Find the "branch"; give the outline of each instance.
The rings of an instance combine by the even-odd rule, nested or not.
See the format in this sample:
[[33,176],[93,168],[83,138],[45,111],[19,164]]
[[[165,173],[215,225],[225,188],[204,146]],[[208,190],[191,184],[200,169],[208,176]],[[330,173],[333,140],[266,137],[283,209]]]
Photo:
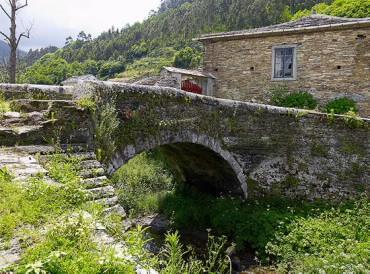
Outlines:
[[10,42],[11,41],[9,36],[8,36],[4,33],[0,31],[0,35],[4,36],[5,39],[8,40],[9,44]]
[[27,32],[24,32],[20,34],[18,38],[16,44],[17,49],[19,44],[19,43],[22,37],[29,39],[30,37],[30,29],[28,29]]
[[2,6],[4,5],[0,4],[0,7],[2,10],[6,15],[10,20],[11,18],[11,17],[4,7]]
[[18,7],[16,7],[16,11],[17,11],[27,6],[28,6],[28,0],[26,0],[25,4],[22,5]]

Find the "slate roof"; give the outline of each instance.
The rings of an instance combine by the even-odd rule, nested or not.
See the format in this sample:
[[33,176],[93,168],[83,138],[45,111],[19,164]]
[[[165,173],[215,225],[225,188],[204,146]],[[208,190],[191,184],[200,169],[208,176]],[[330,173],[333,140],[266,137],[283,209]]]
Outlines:
[[302,18],[296,21],[292,21],[280,24],[263,27],[259,28],[236,31],[219,33],[207,34],[202,35],[195,40],[201,41],[214,40],[227,40],[238,39],[246,37],[255,37],[262,36],[279,35],[299,32],[312,31],[317,31],[321,29],[348,28],[363,27],[370,26],[370,17],[366,18],[347,18],[331,16],[319,14],[315,14]]
[[164,69],[170,72],[175,73],[179,73],[181,74],[194,76],[198,77],[211,78],[216,78],[212,74],[195,70],[190,70],[178,68],[172,67],[164,67]]

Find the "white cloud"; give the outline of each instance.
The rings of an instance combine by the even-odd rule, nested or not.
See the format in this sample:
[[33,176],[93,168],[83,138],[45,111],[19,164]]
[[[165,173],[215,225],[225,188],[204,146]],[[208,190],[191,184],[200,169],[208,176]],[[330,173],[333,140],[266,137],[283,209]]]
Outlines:
[[[70,35],[75,36],[82,30],[95,36],[113,26],[121,28],[128,23],[133,23],[145,19],[151,10],[155,10],[160,5],[160,0],[64,0],[29,0],[29,6],[20,12],[18,22],[19,28],[33,24],[31,39],[22,41],[21,48],[36,48],[51,45],[63,46],[66,37]],[[8,22],[4,14],[0,14],[0,29],[4,31],[8,30]],[[8,0],[0,0],[3,4]]]

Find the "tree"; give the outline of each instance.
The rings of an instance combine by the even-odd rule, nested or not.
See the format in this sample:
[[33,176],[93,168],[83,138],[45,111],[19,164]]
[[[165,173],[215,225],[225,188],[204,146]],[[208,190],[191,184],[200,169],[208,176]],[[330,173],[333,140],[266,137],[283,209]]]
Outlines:
[[8,9],[2,4],[0,4],[0,7],[3,12],[9,18],[10,22],[10,34],[6,34],[0,30],[0,34],[4,37],[8,44],[10,48],[9,69],[9,79],[12,84],[16,82],[17,58],[17,50],[22,37],[26,38],[30,38],[30,32],[31,28],[29,28],[24,32],[20,33],[17,37],[17,28],[16,19],[18,11],[28,6],[28,0],[26,0],[23,2],[20,0],[7,0],[9,8]]
[[321,3],[317,4],[310,9],[306,9],[298,11],[293,17],[293,21],[305,16],[311,15],[313,11],[320,14],[325,14],[333,16],[345,17],[352,18],[362,18],[370,16],[370,0],[364,0],[360,1],[356,0],[334,0],[331,4]]
[[175,54],[174,61],[174,65],[177,67],[187,69],[193,68],[197,68],[200,64],[202,57],[201,53],[190,47],[185,47],[185,48],[179,51]]

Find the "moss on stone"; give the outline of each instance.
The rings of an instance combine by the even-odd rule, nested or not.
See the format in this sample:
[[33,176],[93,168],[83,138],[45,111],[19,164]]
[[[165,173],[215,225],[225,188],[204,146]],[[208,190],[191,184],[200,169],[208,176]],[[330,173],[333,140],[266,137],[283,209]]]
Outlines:
[[314,142],[311,147],[311,155],[315,157],[327,157],[329,154],[329,148],[326,146],[322,144],[315,142]]

